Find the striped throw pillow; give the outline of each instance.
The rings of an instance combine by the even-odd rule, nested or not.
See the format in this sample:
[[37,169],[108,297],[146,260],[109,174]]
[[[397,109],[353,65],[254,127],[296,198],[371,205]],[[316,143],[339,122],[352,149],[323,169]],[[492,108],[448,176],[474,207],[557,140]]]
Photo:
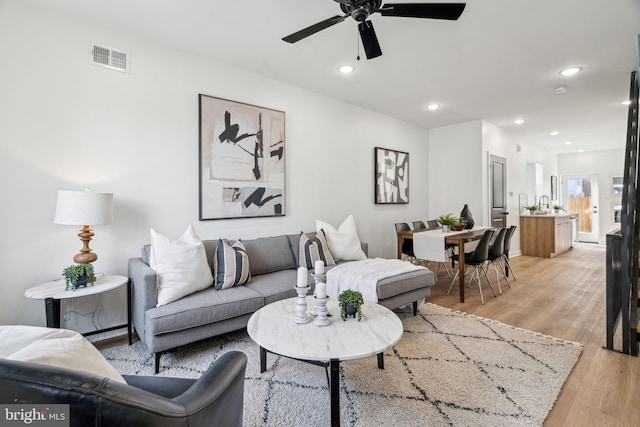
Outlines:
[[315,261],[320,260],[324,261],[325,266],[330,266],[335,265],[335,261],[329,249],[325,234],[323,229],[322,229],[316,233],[315,237],[310,237],[302,232],[300,233],[299,250],[299,266],[309,269],[313,269],[315,265]]
[[225,239],[219,239],[214,260],[215,284],[215,289],[220,290],[227,289],[237,285],[241,285],[249,282],[251,275],[249,260],[244,244],[239,240],[232,245]]

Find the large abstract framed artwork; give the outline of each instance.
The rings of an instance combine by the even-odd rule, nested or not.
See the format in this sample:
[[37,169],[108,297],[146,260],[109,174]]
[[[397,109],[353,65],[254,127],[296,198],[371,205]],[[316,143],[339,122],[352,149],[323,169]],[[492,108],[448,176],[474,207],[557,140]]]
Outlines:
[[199,99],[200,141],[199,145],[200,203],[200,220],[278,216],[285,216],[285,116],[284,112],[200,94]]
[[375,204],[409,204],[409,153],[379,147],[375,147]]

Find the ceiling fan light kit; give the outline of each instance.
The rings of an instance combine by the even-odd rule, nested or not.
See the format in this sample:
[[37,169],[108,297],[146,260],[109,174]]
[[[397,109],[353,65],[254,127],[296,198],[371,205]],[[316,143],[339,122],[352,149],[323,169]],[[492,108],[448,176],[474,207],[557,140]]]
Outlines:
[[452,20],[457,20],[461,15],[466,5],[465,3],[395,3],[382,5],[382,0],[333,0],[340,4],[343,15],[337,15],[317,23],[284,37],[282,40],[289,43],[294,43],[341,22],[350,17],[357,22],[360,36],[367,58],[372,59],[382,55],[381,49],[372,22],[367,18],[374,13],[379,13],[384,16]]

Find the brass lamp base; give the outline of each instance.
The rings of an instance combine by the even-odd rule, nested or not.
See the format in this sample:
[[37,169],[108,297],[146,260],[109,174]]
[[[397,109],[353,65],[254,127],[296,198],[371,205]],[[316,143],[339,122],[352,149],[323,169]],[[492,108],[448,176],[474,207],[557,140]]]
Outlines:
[[89,247],[89,243],[94,234],[89,226],[85,225],[78,234],[79,238],[83,242],[83,246],[79,253],[74,256],[74,262],[81,264],[85,264],[93,262],[97,260],[97,254],[93,253]]

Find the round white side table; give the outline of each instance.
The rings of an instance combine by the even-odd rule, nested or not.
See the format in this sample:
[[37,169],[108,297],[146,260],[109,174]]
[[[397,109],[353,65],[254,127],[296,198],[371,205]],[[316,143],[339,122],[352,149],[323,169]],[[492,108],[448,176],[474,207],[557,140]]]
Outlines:
[[132,338],[131,315],[132,311],[131,302],[131,286],[128,277],[117,275],[106,275],[100,276],[96,275],[96,280],[93,285],[72,290],[66,290],[66,285],[64,279],[60,279],[44,283],[26,290],[24,294],[26,298],[45,300],[46,322],[47,327],[56,328],[60,328],[61,320],[60,300],[65,299],[76,298],[103,293],[120,287],[127,284],[127,323],[99,330],[87,332],[82,335],[87,336],[127,327],[129,343],[132,344]]

